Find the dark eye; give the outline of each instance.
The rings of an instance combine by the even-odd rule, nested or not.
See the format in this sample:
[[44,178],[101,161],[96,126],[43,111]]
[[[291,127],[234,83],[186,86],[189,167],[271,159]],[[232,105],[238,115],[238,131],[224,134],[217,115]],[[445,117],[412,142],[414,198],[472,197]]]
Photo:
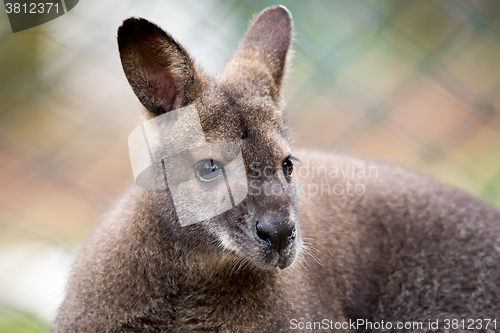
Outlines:
[[212,181],[216,179],[222,175],[222,169],[220,163],[216,161],[209,159],[211,160],[203,160],[198,163],[196,167],[196,175],[199,180],[207,182]]
[[289,156],[283,161],[282,165],[283,171],[285,175],[287,178],[291,178],[292,177],[293,169],[293,163]]

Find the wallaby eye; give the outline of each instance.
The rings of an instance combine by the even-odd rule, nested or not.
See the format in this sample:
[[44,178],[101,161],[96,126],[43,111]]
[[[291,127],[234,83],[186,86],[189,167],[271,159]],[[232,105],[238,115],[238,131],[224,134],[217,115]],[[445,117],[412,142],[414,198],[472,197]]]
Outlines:
[[216,179],[222,175],[222,169],[220,163],[211,159],[207,160],[203,160],[198,163],[196,167],[196,175],[199,180],[207,182],[212,181]]
[[291,178],[292,177],[293,169],[293,163],[289,156],[283,161],[282,166],[284,173],[287,178]]

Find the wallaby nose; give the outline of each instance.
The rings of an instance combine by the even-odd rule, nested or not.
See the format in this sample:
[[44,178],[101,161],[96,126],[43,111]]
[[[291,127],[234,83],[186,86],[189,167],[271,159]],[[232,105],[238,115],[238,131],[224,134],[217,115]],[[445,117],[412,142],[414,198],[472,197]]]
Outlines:
[[278,252],[287,247],[292,242],[295,237],[295,224],[293,220],[279,218],[275,215],[265,215],[256,222],[256,236],[260,241],[270,247],[271,250]]

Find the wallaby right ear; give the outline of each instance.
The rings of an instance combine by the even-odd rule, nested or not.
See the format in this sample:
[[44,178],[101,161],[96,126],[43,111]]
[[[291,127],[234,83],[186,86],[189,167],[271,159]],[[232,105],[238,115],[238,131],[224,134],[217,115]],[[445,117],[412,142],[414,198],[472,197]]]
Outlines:
[[203,81],[193,62],[183,47],[161,28],[145,19],[132,17],[126,20],[118,30],[118,46],[123,69],[128,80],[134,92],[140,101],[155,116],[186,105],[193,101],[202,89]]
[[279,99],[281,95],[284,78],[287,70],[288,58],[290,57],[294,26],[293,19],[290,12],[286,7],[280,5],[267,8],[257,15],[251,24],[239,46],[232,58],[226,65],[225,69],[220,78],[222,80],[234,77],[239,77],[248,82],[256,81],[255,77],[265,77],[267,73],[270,79],[263,84],[269,87],[275,97]]

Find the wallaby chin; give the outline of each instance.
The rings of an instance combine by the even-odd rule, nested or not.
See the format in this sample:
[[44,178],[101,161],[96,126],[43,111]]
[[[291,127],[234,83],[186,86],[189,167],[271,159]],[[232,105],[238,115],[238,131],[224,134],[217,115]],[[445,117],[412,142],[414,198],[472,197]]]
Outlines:
[[[103,219],[85,244],[72,272],[65,298],[53,327],[54,332],[284,332],[305,328],[305,323],[321,323],[321,330],[332,332],[404,332],[395,325],[407,322],[420,323],[415,331],[446,331],[445,320],[490,320],[490,331],[500,330],[500,267],[500,211],[467,194],[397,165],[339,154],[293,150],[284,120],[283,82],[287,71],[294,25],[290,12],[282,5],[263,10],[252,22],[240,45],[218,79],[209,78],[197,67],[185,49],[169,34],[153,23],[141,18],[128,18],[118,30],[118,45],[124,73],[134,92],[143,105],[145,122],[129,135],[129,147],[135,184]],[[375,330],[382,322],[393,326]],[[440,327],[428,326],[440,320]]]

